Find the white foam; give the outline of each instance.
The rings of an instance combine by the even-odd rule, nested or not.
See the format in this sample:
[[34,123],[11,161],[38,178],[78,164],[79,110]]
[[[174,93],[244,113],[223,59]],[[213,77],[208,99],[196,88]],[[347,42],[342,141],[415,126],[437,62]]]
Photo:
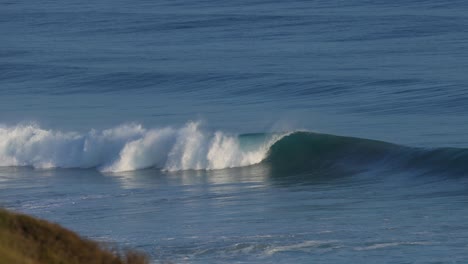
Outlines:
[[97,168],[102,171],[112,172],[137,170],[154,167],[170,171],[196,169],[219,169],[251,165],[261,162],[265,157],[270,146],[283,136],[278,135],[271,137],[254,149],[243,150],[236,135],[229,135],[220,131],[213,133],[202,131],[198,122],[190,122],[180,128],[167,127],[163,128],[147,129],[137,124],[128,124],[101,131],[92,130],[87,133],[65,132],[45,129],[33,124],[10,126],[0,126],[0,166],[31,166],[35,168]]
[[266,256],[267,255],[272,255],[280,252],[295,251],[309,252],[314,249],[318,247],[334,248],[338,248],[340,247],[337,243],[337,241],[319,241],[313,240],[311,241],[305,241],[297,244],[278,246],[274,246],[265,251]]
[[360,251],[369,250],[373,250],[385,248],[390,247],[394,247],[408,245],[429,245],[432,243],[426,242],[389,242],[387,243],[378,243],[363,247],[355,247],[354,250]]

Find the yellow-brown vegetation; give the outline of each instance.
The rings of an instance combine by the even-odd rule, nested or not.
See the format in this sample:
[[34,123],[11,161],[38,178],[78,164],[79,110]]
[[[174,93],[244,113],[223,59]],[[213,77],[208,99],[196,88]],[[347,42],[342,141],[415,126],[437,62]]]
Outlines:
[[21,214],[13,213],[0,208],[0,264],[145,264],[149,263],[148,258],[143,254],[133,251],[126,251],[118,253],[112,251],[101,244],[81,237],[75,233],[64,228],[56,224]]

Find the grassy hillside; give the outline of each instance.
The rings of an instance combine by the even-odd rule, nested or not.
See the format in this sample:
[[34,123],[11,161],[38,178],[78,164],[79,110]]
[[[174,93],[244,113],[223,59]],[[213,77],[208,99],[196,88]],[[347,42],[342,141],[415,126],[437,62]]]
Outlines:
[[65,229],[58,225],[46,221],[0,209],[0,264],[98,264],[147,264],[149,261],[145,256],[139,253],[131,251],[127,251],[118,255],[105,248],[101,245],[93,241],[82,238],[75,233]]

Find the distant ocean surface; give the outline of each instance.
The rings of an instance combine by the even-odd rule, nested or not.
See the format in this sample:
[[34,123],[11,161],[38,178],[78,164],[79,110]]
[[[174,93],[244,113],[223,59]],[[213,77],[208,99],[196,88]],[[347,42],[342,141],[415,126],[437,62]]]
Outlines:
[[145,251],[157,263],[468,263],[468,1],[245,1],[40,1],[0,1],[0,206],[55,221],[89,238]]

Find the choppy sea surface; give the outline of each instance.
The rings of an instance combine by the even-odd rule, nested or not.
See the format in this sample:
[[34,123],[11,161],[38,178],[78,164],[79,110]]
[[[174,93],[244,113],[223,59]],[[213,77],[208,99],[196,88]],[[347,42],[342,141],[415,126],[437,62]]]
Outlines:
[[0,1],[0,206],[57,222],[89,238],[146,252],[154,263],[468,263],[468,3],[464,1],[250,1],[41,1]]

